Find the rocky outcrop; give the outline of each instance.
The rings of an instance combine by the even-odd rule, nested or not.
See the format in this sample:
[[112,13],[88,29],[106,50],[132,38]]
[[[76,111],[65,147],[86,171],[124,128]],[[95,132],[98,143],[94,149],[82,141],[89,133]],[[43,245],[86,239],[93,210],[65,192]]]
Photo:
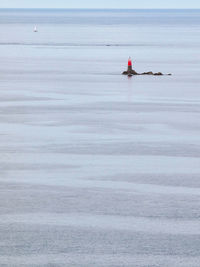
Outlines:
[[158,76],[169,75],[173,75],[171,74],[164,74],[160,72],[154,73],[151,71],[142,73],[138,73],[134,70],[129,70],[125,71],[121,74],[129,76],[140,75],[149,75]]
[[134,70],[128,70],[126,71],[125,71],[121,74],[126,75],[140,75]]
[[128,62],[128,66],[127,71],[125,71],[121,74],[129,76],[138,75],[150,75],[159,76],[168,75],[172,75],[170,74],[164,74],[160,72],[154,73],[151,71],[142,73],[138,73],[134,70],[132,68],[132,61],[130,57],[129,56]]

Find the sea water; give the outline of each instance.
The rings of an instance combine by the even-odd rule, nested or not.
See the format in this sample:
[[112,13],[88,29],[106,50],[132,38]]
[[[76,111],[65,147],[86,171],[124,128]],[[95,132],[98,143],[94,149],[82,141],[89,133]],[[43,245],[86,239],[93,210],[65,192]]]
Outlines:
[[[199,266],[200,258],[200,132],[200,75],[200,10],[7,10],[0,10],[0,226],[0,266],[18,267],[43,266],[174,266]],[[151,71],[156,72],[171,73],[173,76],[138,76],[129,78],[120,74],[127,68],[127,58],[132,57],[134,69],[139,72]],[[38,32],[33,32],[36,25]]]

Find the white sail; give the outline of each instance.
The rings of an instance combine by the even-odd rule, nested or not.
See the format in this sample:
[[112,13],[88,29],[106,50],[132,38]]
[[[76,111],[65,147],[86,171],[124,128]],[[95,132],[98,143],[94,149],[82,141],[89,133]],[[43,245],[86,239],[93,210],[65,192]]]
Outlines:
[[34,32],[38,32],[37,27],[35,25]]

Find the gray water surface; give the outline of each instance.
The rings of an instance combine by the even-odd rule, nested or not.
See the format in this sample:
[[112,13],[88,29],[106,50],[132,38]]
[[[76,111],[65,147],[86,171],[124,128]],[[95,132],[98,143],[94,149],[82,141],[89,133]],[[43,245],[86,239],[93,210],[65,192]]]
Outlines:
[[[154,266],[198,267],[200,262],[200,124],[200,78],[199,74],[200,68],[200,11],[127,10],[123,11],[67,10],[0,10],[0,192],[0,266],[18,267],[69,266]],[[134,68],[139,72],[150,71],[174,74],[160,77],[140,76],[129,79],[120,74],[125,70],[129,55],[133,60]],[[38,33],[32,32],[36,24],[38,28]]]

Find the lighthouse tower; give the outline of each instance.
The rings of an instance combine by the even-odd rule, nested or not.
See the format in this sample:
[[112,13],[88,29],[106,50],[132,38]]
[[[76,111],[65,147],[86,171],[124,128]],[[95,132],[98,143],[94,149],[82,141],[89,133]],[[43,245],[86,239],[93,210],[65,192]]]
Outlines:
[[132,71],[132,62],[131,57],[129,57],[128,62],[128,70],[127,71],[131,73]]
[[127,71],[125,71],[121,74],[130,76],[134,75],[138,75],[138,73],[134,70],[132,68],[132,61],[131,57],[129,57],[128,62],[128,66]]

